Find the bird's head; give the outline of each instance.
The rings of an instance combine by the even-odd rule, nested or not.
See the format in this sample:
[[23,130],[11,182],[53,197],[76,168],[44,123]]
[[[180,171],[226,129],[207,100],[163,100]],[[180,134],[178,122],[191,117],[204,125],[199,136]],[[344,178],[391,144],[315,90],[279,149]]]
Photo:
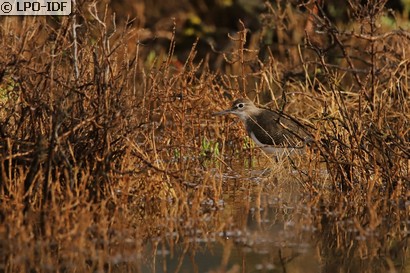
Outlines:
[[252,101],[246,98],[242,98],[234,101],[229,109],[215,113],[213,114],[216,115],[222,115],[233,114],[237,116],[243,120],[245,120],[251,115],[257,113],[260,109],[256,107]]

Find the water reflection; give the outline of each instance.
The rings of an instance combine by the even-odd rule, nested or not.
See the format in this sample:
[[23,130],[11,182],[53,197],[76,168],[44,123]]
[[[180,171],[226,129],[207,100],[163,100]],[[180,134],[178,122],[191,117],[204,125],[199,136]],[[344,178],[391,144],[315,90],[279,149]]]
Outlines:
[[[378,230],[386,234],[369,233],[366,237],[361,237],[358,228],[363,219],[358,219],[359,214],[353,214],[351,218],[346,217],[342,224],[339,209],[332,211],[327,208],[319,209],[322,196],[316,197],[303,194],[303,186],[294,175],[280,176],[269,174],[255,176],[251,171],[241,177],[230,174],[226,176],[223,195],[220,208],[212,213],[211,224],[223,222],[222,229],[220,224],[215,224],[215,230],[209,229],[207,235],[199,232],[199,236],[181,240],[179,244],[173,246],[171,251],[167,242],[160,242],[155,248],[151,245],[147,253],[156,254],[142,267],[141,272],[309,272],[409,272],[410,268],[408,260],[409,254],[407,249],[408,233],[401,237],[400,241],[389,236],[392,227],[387,227]],[[335,205],[344,203],[333,196]],[[400,224],[409,226],[408,222]],[[346,208],[346,213],[352,213]]]
[[165,242],[159,242],[155,247],[151,244],[147,253],[157,254],[143,267],[142,272],[320,272],[320,264],[315,247],[311,242],[313,228],[303,228],[304,222],[299,218],[303,211],[299,206],[300,196],[298,192],[298,183],[291,178],[284,179],[279,181],[266,172],[245,170],[247,176],[242,176],[229,174],[225,176],[223,201],[218,202],[222,205],[212,215],[211,224],[223,222],[222,229],[219,224],[214,225],[217,230],[210,229],[205,236],[199,229],[196,237],[187,238],[171,248]]
[[[114,203],[98,204],[90,203],[89,207],[78,207],[74,210],[66,209],[51,210],[45,214],[47,237],[39,233],[39,216],[36,211],[29,217],[23,215],[10,206],[6,221],[0,225],[0,251],[1,263],[0,272],[192,272],[342,272],[410,272],[408,243],[409,233],[409,202],[402,202],[401,206],[394,200],[385,200],[382,207],[348,198],[359,194],[354,193],[350,195],[327,192],[325,187],[309,192],[296,172],[289,168],[266,170],[266,165],[259,163],[251,169],[230,169],[223,173],[213,172],[204,183],[194,183],[183,190],[186,195],[177,200],[160,198],[153,200],[138,199],[133,196],[122,196]],[[213,194],[213,190],[219,187],[216,181],[221,181],[221,194]]]

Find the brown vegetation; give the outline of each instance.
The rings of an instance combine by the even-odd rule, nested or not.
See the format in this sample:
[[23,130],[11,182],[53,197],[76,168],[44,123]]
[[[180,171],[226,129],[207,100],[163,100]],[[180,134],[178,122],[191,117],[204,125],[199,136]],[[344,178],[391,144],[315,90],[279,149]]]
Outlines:
[[[379,22],[385,16],[384,1],[370,1],[372,5],[361,6],[360,1],[351,1],[349,22],[342,28],[331,22],[321,5],[307,5],[303,14],[286,1],[275,6],[267,2],[260,33],[249,33],[244,22],[238,22],[239,31],[230,37],[230,44],[215,62],[223,63],[216,72],[206,60],[197,60],[198,42],[194,44],[185,60],[175,57],[175,26],[167,31],[171,33],[166,55],[157,54],[138,40],[140,33],[127,22],[117,26],[111,14],[86,2],[79,4],[74,16],[57,18],[26,17],[22,18],[2,17],[0,33],[1,52],[0,59],[0,253],[3,272],[33,271],[38,272],[141,271],[141,263],[150,263],[159,250],[172,249],[179,242],[196,249],[188,238],[221,239],[215,234],[246,225],[246,219],[239,224],[233,217],[224,215],[220,203],[234,189],[222,177],[247,159],[252,162],[259,151],[250,148],[241,130],[229,118],[229,124],[211,117],[211,113],[226,107],[231,99],[245,94],[261,102],[271,102],[272,107],[280,108],[314,127],[315,140],[305,160],[293,175],[302,185],[301,198],[305,211],[299,215],[301,223],[312,227],[319,232],[321,254],[323,258],[345,252],[351,258],[365,259],[371,263],[394,252],[402,260],[407,245],[410,209],[410,164],[409,33],[401,28],[390,29]],[[266,186],[266,190],[277,191],[275,184],[285,179],[285,175],[274,173]],[[276,37],[279,45],[259,47],[269,37]],[[381,262],[384,268],[394,268],[396,262],[389,258]],[[153,257],[144,257],[147,245],[151,245]],[[310,12],[309,28],[301,28]],[[252,192],[252,186],[240,184],[241,188]],[[325,265],[330,272],[334,265]],[[312,31],[314,25],[321,28]]]

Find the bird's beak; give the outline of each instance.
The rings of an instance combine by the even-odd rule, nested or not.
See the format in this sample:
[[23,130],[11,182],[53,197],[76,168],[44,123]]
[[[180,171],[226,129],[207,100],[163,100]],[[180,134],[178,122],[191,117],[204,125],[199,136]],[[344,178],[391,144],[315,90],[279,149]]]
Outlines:
[[226,109],[228,110],[225,110],[211,114],[214,116],[219,116],[228,114],[232,112],[232,110],[230,109]]

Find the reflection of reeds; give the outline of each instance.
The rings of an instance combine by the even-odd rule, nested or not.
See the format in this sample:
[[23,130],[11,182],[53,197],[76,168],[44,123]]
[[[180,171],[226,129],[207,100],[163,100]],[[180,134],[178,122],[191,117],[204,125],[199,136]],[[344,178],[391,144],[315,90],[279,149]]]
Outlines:
[[[384,261],[390,266],[400,263],[407,241],[410,190],[409,171],[409,118],[408,47],[408,33],[400,30],[382,32],[375,23],[380,13],[357,17],[351,24],[365,24],[362,33],[342,32],[326,18],[320,7],[314,9],[313,18],[320,21],[324,37],[307,37],[305,47],[292,47],[293,39],[285,29],[297,30],[298,13],[269,7],[282,27],[286,25],[286,16],[296,19],[284,28],[275,29],[282,43],[277,51],[266,48],[266,60],[257,58],[257,36],[246,32],[246,26],[236,35],[231,35],[232,51],[224,54],[224,74],[208,71],[205,65],[194,62],[196,47],[192,49],[184,65],[175,60],[175,31],[171,38],[168,53],[156,55],[141,43],[133,50],[131,45],[138,36],[134,30],[111,25],[111,18],[101,18],[85,9],[78,12],[76,20],[84,20],[73,37],[70,31],[76,23],[65,17],[51,23],[35,17],[22,19],[8,18],[2,21],[0,68],[0,193],[0,240],[2,261],[8,272],[54,269],[73,271],[114,271],[114,265],[129,271],[141,271],[141,264],[157,258],[162,247],[163,253],[180,243],[195,250],[198,246],[191,240],[219,241],[232,230],[245,230],[251,209],[250,195],[256,207],[267,208],[269,193],[283,200],[291,197],[288,184],[295,183],[303,211],[277,213],[276,218],[299,219],[301,229],[308,226],[317,231],[321,257],[326,261],[345,255],[358,263],[364,259],[380,262],[379,255],[397,255]],[[315,138],[307,154],[272,164],[271,179],[255,186],[252,181],[226,182],[226,172],[247,174],[245,170],[237,171],[239,162],[249,168],[259,164],[263,157],[244,137],[243,131],[233,120],[223,119],[220,125],[210,115],[234,98],[245,94],[262,102],[271,101],[271,106],[290,113],[316,129],[311,131]],[[264,211],[256,211],[254,215],[259,229],[263,228]],[[154,256],[144,259],[143,254],[148,241],[152,243]],[[289,50],[289,56],[278,63],[276,55]],[[229,200],[239,203],[234,208],[220,200]],[[329,263],[325,271],[333,271],[333,265]]]

